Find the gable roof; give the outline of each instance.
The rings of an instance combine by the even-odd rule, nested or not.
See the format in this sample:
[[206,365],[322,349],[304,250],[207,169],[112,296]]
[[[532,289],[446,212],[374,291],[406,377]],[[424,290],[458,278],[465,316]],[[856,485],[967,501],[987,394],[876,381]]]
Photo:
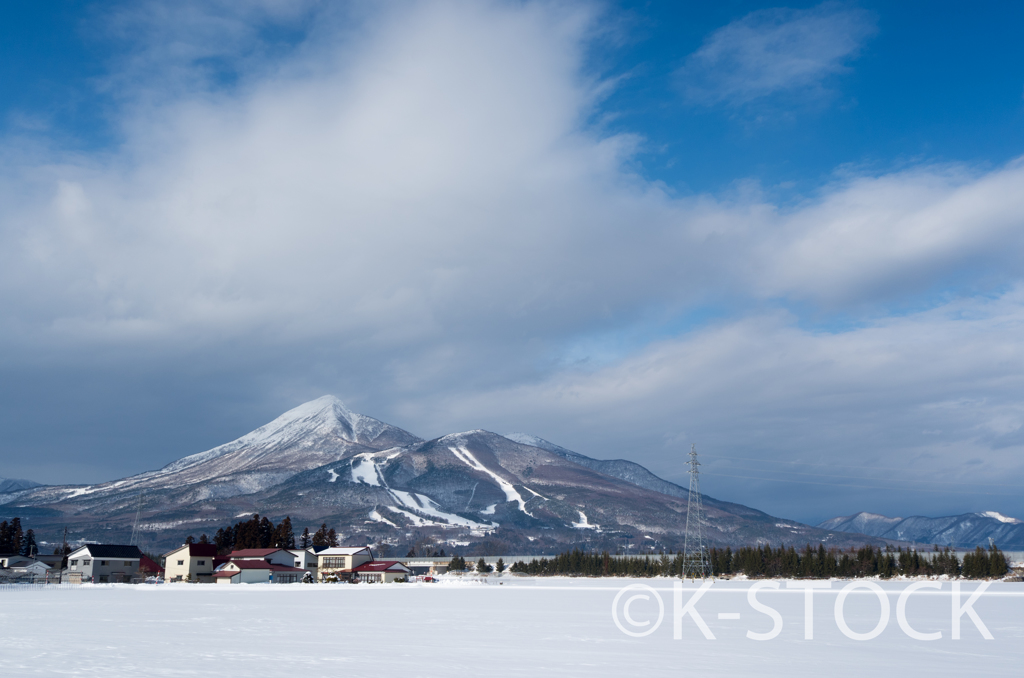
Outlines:
[[189,556],[214,557],[217,555],[217,546],[214,544],[204,544],[194,543],[192,544],[185,544],[164,554],[163,557],[169,557],[187,548]]
[[413,572],[409,568],[399,561],[372,561],[362,564],[353,569],[354,572],[378,572],[389,571]]
[[373,556],[368,547],[364,546],[362,547],[333,547],[327,548],[316,553],[317,556],[339,556],[354,555],[365,551],[368,555]]
[[141,573],[146,571],[156,573],[163,572],[163,568],[157,563],[145,555],[144,554],[140,560],[139,569]]
[[286,550],[279,548],[268,548],[264,549],[246,549],[233,551],[227,556],[231,559],[242,558],[257,558],[262,559],[274,553]]
[[[219,573],[228,572],[237,572],[243,570],[264,570],[281,571],[306,572],[306,570],[289,566],[268,563],[262,560],[231,560],[224,564],[223,569],[219,569],[215,576]],[[229,569],[233,566],[238,569]]]
[[134,545],[92,544],[87,544],[72,552],[69,556],[74,556],[84,550],[88,552],[91,557],[96,558],[127,559],[141,559],[143,555],[139,548]]

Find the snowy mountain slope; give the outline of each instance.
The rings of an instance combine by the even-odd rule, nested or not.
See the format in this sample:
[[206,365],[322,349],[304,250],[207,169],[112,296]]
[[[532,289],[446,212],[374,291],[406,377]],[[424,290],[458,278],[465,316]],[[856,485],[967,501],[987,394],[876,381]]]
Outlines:
[[41,484],[30,480],[18,479],[0,478],[0,494],[9,494],[42,486]]
[[[315,527],[326,521],[344,534],[370,533],[397,543],[436,535],[463,541],[498,538],[507,544],[574,544],[611,549],[659,544],[662,549],[679,548],[686,520],[686,491],[631,462],[596,460],[528,435],[506,437],[478,429],[425,441],[398,428],[348,410],[339,400],[328,395],[290,410],[273,421],[230,443],[173,462],[159,470],[92,486],[39,487],[23,491],[0,508],[0,513],[32,517],[34,527],[55,532],[67,525],[73,534],[92,539],[101,528],[104,539],[127,538],[137,517],[149,543],[173,545],[190,533],[210,532],[255,512],[277,519],[291,515],[294,524]],[[778,519],[751,508],[705,497],[711,541],[718,544],[781,543],[801,545],[810,542],[842,546],[870,539]]]
[[77,512],[122,510],[136,505],[140,493],[158,502],[184,504],[215,500],[256,493],[274,486],[299,472],[355,454],[420,440],[412,434],[374,419],[350,412],[340,401],[332,396],[325,396],[290,410],[271,422],[236,440],[204,452],[185,457],[160,469],[116,481],[90,486],[68,487],[44,487],[18,498],[20,503],[73,504]]
[[1003,549],[1018,550],[1024,548],[1024,521],[1004,516],[996,512],[985,512],[935,518],[917,516],[906,518],[893,518],[862,512],[851,516],[833,518],[817,525],[822,529],[846,532],[856,532],[881,538],[947,546],[963,547],[988,546],[991,540]]

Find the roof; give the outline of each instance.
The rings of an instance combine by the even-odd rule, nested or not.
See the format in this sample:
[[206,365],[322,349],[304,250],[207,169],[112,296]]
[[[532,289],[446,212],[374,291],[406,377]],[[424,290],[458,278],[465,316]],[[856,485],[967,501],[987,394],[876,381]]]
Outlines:
[[371,561],[360,565],[353,569],[353,572],[363,572],[400,571],[411,572],[411,570],[402,563],[398,561]]
[[[280,571],[306,572],[302,568],[273,564],[260,560],[232,560],[224,565],[234,565],[240,570],[247,570],[254,569]],[[237,570],[220,570],[220,572],[231,571]]]
[[261,559],[274,553],[285,550],[280,548],[268,548],[266,549],[245,549],[231,552],[228,557],[232,559],[241,558],[257,558]]
[[214,557],[217,555],[217,546],[214,544],[204,544],[195,543],[191,544],[185,544],[162,555],[166,558],[187,548],[189,556]]
[[163,568],[157,563],[148,557],[144,555],[140,558],[139,571],[158,572],[162,572]]
[[362,547],[333,547],[322,550],[316,553],[317,556],[334,556],[353,555],[365,551],[370,554],[369,547],[364,546]]
[[83,550],[87,550],[90,555],[94,558],[129,559],[141,559],[143,555],[137,546],[133,545],[91,544],[87,544],[74,551],[71,555],[74,555]]

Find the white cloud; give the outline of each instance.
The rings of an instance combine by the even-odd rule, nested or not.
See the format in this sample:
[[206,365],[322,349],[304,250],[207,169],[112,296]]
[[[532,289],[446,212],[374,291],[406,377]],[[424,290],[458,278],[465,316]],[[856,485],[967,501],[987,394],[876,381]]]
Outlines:
[[719,29],[710,35],[699,49],[689,57],[678,73],[688,100],[701,105],[727,104],[742,105],[778,93],[812,93],[821,92],[825,78],[845,71],[847,62],[856,57],[864,41],[875,32],[875,19],[869,12],[828,2],[808,10],[772,9],[756,11]]
[[[989,474],[1005,469],[1019,418],[1020,271],[1024,176],[1018,163],[983,172],[963,167],[932,167],[838,180],[801,205],[783,208],[756,194],[677,198],[628,170],[636,138],[603,134],[586,126],[603,86],[584,71],[594,17],[586,7],[539,4],[434,3],[352,18],[318,15],[312,37],[283,56],[241,63],[237,85],[222,90],[189,80],[175,62],[163,102],[156,106],[148,94],[164,75],[140,76],[135,69],[157,58],[131,59],[128,68],[144,103],[123,108],[124,146],[90,156],[28,148],[7,139],[0,187],[6,208],[0,218],[0,367],[39,365],[61,372],[69,362],[108,364],[112,380],[126,362],[255,383],[283,405],[328,391],[358,398],[354,406],[430,436],[461,428],[527,429],[590,453],[634,457],[668,473],[665,441],[697,436],[720,450],[759,449],[846,458],[864,437],[881,453],[908,459],[968,449],[991,460]],[[916,292],[949,287],[954,282],[1010,292],[993,302],[971,298],[904,318],[887,318],[878,309],[887,303],[917,303]],[[702,303],[722,307],[722,322],[652,344],[642,327],[652,317],[671,318]],[[762,17],[743,30],[772,25],[807,54],[807,21],[825,21],[823,31],[853,20],[828,6],[772,23]],[[637,335],[585,373],[566,363],[565,354],[602,331]],[[807,303],[811,314],[850,313],[861,329],[816,334],[771,308]],[[830,73],[853,48],[840,55],[778,72]],[[758,72],[760,92],[798,81]],[[943,444],[915,436],[922,430],[946,430]]]

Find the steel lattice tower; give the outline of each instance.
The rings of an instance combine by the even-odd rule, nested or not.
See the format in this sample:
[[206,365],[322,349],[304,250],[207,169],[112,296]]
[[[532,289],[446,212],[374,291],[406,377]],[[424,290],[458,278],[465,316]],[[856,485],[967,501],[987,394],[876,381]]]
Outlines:
[[690,479],[684,547],[683,578],[700,579],[711,578],[712,571],[705,532],[706,521],[699,484],[699,464],[695,445],[692,445],[688,460]]

